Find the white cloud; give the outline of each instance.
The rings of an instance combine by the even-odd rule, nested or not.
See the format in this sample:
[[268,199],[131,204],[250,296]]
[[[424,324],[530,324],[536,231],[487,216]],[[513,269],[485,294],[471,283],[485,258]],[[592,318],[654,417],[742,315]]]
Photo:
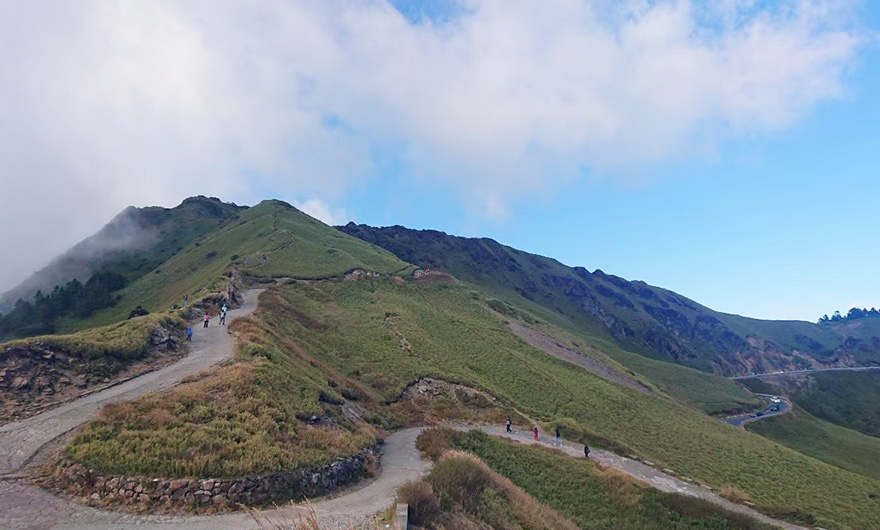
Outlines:
[[800,0],[768,6],[755,2],[626,1],[584,2],[577,1],[471,0],[449,22],[410,24],[386,1],[179,0],[133,1],[0,0],[0,245],[0,290],[93,230],[127,204],[173,204],[185,196],[202,193],[250,203],[259,192],[338,200],[353,183],[374,177],[371,152],[404,145],[401,164],[409,174],[442,182],[486,215],[504,215],[511,200],[573,182],[585,167],[613,175],[710,151],[726,138],[782,129],[826,99],[844,94],[843,75],[864,42],[850,23],[852,4],[844,0]]
[[346,224],[354,219],[342,208],[335,208],[331,207],[325,202],[317,198],[313,198],[303,202],[294,202],[294,206],[312,217],[317,219],[330,226],[337,226]]

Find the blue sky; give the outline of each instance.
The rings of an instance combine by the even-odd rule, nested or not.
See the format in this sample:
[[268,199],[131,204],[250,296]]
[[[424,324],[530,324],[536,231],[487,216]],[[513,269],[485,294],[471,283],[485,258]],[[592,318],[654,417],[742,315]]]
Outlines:
[[202,194],[250,205],[268,197],[285,199],[328,223],[395,224],[491,238],[520,249],[671,289],[715,309],[756,317],[810,319],[855,305],[880,306],[875,227],[880,111],[880,8],[861,0],[799,0],[785,3],[744,0],[569,1],[465,0],[458,2],[400,0],[256,1],[164,0],[158,3],[42,0],[26,4],[0,1],[0,224],[17,229],[0,231],[0,291],[8,288],[104,224],[127,205],[175,205],[188,196]]
[[[346,203],[358,222],[376,225],[400,224],[415,228],[431,228],[473,237],[490,237],[510,246],[551,257],[569,265],[579,265],[672,289],[714,309],[761,318],[816,320],[820,315],[854,306],[880,306],[880,236],[876,219],[880,204],[880,49],[868,47],[847,77],[844,98],[823,102],[788,129],[723,142],[717,155],[644,169],[646,182],[636,185],[575,183],[542,196],[517,201],[508,218],[498,221],[471,215],[452,197],[429,184],[409,186],[406,178],[378,181],[374,188],[349,195]],[[395,2],[416,21],[427,15],[444,19],[443,2],[430,2],[427,10],[417,2]],[[880,11],[864,5],[862,22],[867,28],[880,29]]]

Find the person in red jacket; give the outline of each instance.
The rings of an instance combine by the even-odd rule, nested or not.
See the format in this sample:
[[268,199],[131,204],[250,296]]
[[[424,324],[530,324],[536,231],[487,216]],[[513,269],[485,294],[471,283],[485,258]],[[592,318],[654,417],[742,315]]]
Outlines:
[[209,323],[210,317],[207,313],[204,316],[204,328],[208,328],[209,327]]
[[539,439],[538,427],[536,425],[534,428],[534,440],[536,441],[540,440]]

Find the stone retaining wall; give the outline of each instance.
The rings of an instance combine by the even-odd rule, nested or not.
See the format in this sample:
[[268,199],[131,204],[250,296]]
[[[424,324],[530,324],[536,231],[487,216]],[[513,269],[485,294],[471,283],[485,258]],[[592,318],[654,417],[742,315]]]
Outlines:
[[347,458],[342,458],[315,469],[276,473],[257,477],[233,479],[175,479],[135,477],[101,474],[80,464],[64,459],[59,463],[54,472],[53,485],[73,495],[85,498],[91,505],[135,505],[177,507],[204,507],[229,508],[239,504],[258,505],[274,502],[283,502],[322,495],[354,481],[362,475],[366,463],[375,457],[376,447],[369,447]]

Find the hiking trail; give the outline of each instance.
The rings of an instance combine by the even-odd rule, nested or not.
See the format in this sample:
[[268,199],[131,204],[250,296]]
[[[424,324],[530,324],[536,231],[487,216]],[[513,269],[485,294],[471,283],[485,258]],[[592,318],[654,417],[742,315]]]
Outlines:
[[[234,340],[224,327],[213,325],[207,329],[195,327],[189,355],[176,363],[96,393],[85,396],[33,417],[0,427],[0,528],[7,530],[124,530],[250,530],[258,527],[250,515],[240,512],[216,515],[136,515],[93,508],[72,502],[30,483],[22,470],[41,448],[91,419],[105,404],[133,399],[147,393],[169,389],[185,377],[205,370],[232,356]],[[431,463],[422,459],[414,443],[424,427],[415,427],[399,431],[387,437],[381,448],[381,471],[377,479],[340,491],[334,496],[310,504],[324,529],[333,530],[368,527],[376,513],[391,506],[398,488],[404,484],[418,479],[430,470]],[[749,508],[726,500],[706,489],[653,468],[643,463],[601,450],[593,450],[590,458],[601,465],[617,469],[656,489],[698,497],[725,508],[789,530],[808,530],[803,527],[772,519]],[[458,430],[479,429],[488,434],[527,444],[535,444],[558,449],[571,456],[583,458],[583,446],[564,441],[557,446],[550,438],[533,441],[531,431],[505,432],[504,426],[480,426],[454,425]],[[273,520],[295,520],[307,510],[301,504],[263,510],[259,513]],[[241,308],[228,311],[230,319],[251,314],[256,308],[260,289],[245,292],[245,301]]]

